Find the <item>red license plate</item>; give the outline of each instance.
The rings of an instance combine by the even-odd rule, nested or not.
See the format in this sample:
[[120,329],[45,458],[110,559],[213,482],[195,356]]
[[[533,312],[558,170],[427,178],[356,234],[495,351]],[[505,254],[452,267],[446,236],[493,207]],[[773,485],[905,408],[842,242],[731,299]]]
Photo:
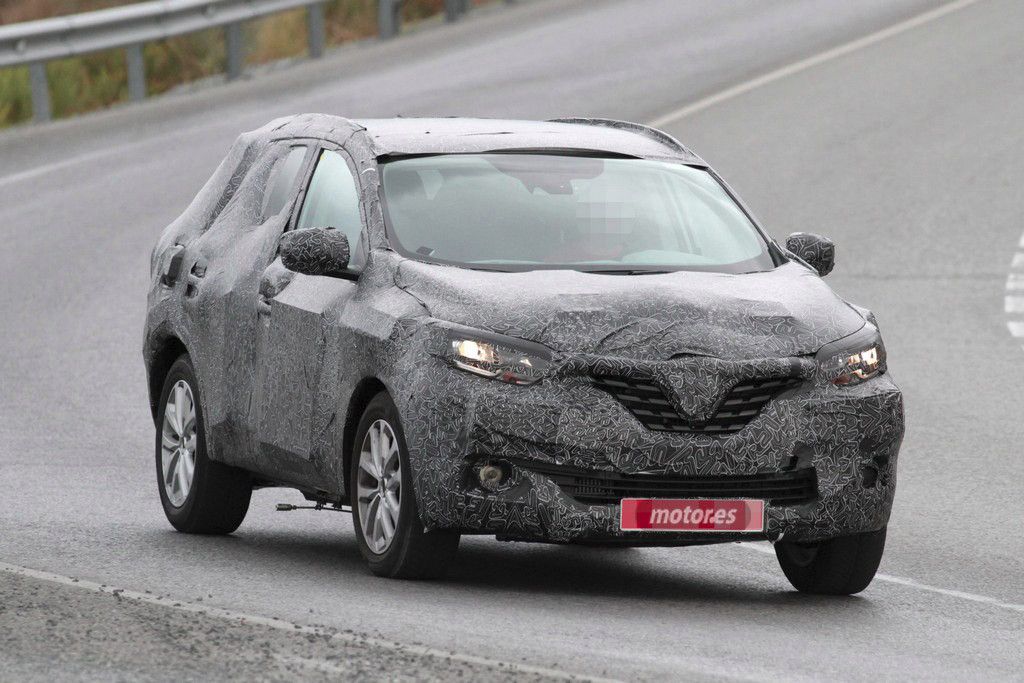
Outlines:
[[686,531],[709,532],[759,532],[764,530],[764,501],[751,499],[622,499],[621,504],[621,515],[620,528],[625,531]]

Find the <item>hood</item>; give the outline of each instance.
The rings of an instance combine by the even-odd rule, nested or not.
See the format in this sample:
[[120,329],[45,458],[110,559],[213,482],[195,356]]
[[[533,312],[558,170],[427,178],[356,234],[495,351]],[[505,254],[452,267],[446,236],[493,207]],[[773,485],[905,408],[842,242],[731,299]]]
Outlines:
[[831,290],[821,279],[796,263],[788,263],[764,273],[736,274],[689,272],[643,275],[592,274],[569,270],[543,270],[511,273],[479,271],[402,259],[396,271],[396,285],[421,301],[434,318],[537,342],[563,353],[590,354],[648,360],[666,360],[695,355],[734,360],[788,357],[815,353],[824,344],[856,332],[865,320]]

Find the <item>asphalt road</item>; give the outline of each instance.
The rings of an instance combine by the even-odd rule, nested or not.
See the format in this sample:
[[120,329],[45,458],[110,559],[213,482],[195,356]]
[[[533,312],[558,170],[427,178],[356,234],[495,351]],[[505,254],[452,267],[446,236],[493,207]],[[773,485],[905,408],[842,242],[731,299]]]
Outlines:
[[[365,572],[346,515],[272,512],[273,502],[298,500],[292,491],[260,491],[241,530],[227,538],[189,537],[173,532],[162,517],[152,473],[151,433],[140,350],[149,250],[163,226],[181,212],[239,132],[285,112],[326,111],[350,115],[457,114],[527,117],[579,114],[652,121],[692,102],[935,8],[935,2],[720,2],[546,0],[479,14],[457,26],[428,28],[388,44],[370,43],[339,51],[323,61],[86,118],[0,135],[0,629],[0,677],[184,678],[301,677],[542,677],[564,672],[611,678],[874,679],[1021,679],[1024,668],[1024,520],[1021,513],[1024,351],[1005,326],[1004,287],[1020,239],[1024,174],[1024,4],[1011,0],[983,0],[803,67],[663,124],[720,169],[776,236],[803,229],[828,234],[838,242],[837,268],[828,280],[841,294],[876,311],[886,338],[892,372],[906,393],[907,430],[882,577],[854,599],[822,599],[793,594],[771,555],[738,545],[683,549],[608,550],[466,541],[451,579],[432,583],[388,582]],[[254,617],[274,617],[323,631],[271,632]],[[311,642],[333,632],[367,635],[421,649],[355,640]],[[103,593],[98,584],[137,591],[137,599]],[[531,664],[543,670],[513,672],[496,661]],[[18,576],[14,566],[55,575]]]

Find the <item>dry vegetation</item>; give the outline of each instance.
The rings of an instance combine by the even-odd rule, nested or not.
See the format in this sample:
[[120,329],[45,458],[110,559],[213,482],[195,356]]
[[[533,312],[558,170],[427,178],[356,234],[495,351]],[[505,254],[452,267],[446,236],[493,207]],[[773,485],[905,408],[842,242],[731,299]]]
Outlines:
[[[127,76],[123,50],[116,50],[52,62],[47,66],[54,116],[59,117],[104,107],[127,99]],[[225,71],[225,52],[222,30],[211,30],[147,45],[144,52],[149,94],[162,93],[180,84]],[[247,62],[252,64],[303,55],[307,46],[305,10],[294,10],[249,23],[245,31]],[[377,0],[328,0],[325,7],[328,46],[375,35]],[[134,0],[0,0],[0,25],[130,4]],[[0,128],[29,119],[32,111],[27,68],[0,69]],[[413,21],[437,14],[443,10],[443,0],[403,0],[403,21]]]

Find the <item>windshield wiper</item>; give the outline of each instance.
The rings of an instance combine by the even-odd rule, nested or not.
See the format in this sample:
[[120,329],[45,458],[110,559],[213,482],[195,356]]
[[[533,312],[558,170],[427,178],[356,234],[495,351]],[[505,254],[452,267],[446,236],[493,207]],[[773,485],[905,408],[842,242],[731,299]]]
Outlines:
[[635,269],[587,269],[580,272],[595,274],[628,275],[642,275],[665,274],[671,272],[667,270]]
[[516,272],[506,268],[502,268],[494,266],[488,266],[473,264],[474,265],[464,264],[458,264],[458,267],[477,271],[492,272],[500,272],[505,273]]

